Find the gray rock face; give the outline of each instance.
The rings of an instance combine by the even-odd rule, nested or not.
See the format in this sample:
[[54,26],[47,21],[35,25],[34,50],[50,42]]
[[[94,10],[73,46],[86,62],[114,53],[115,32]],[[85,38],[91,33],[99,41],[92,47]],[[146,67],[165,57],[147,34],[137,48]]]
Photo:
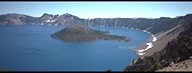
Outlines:
[[78,22],[81,20],[77,17],[67,13],[62,15],[53,15],[45,13],[40,17],[34,17],[26,15],[21,14],[11,13],[12,14],[8,14],[0,15],[0,25],[20,25],[29,24],[33,24],[42,25],[40,24],[47,25],[60,25],[73,24]]
[[[29,24],[27,23],[33,21],[34,19],[34,18],[26,15],[20,14],[3,14],[5,15],[0,15],[0,25],[18,25]],[[30,21],[28,21],[28,20],[29,20]],[[27,21],[27,22],[26,23],[26,21]]]

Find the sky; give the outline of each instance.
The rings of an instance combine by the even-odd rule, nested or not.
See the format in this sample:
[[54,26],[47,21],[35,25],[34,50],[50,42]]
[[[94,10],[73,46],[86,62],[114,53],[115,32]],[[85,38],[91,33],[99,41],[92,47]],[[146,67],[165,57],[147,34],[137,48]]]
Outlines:
[[107,18],[111,17],[113,18],[117,17],[126,18],[137,18],[135,17],[150,18],[169,17],[173,18],[177,16],[184,16],[184,15],[192,13],[192,1],[184,2],[179,1],[179,2],[173,1],[175,2],[170,2],[166,1],[166,2],[161,1],[159,2],[155,1],[155,2],[146,1],[142,2],[136,1],[137,2],[131,1],[125,1],[121,2],[115,1],[116,2],[110,1],[105,1],[107,2],[101,1],[103,2],[95,1],[76,1],[78,2],[72,1],[73,2],[67,1],[55,1],[57,2],[51,1],[47,1],[39,2],[41,1],[34,2],[36,1],[30,2],[31,1],[21,2],[12,2],[8,1],[10,2],[0,2],[0,15],[3,14],[12,13],[16,13],[28,15],[36,17],[39,17],[43,15],[44,13],[53,14],[53,15],[57,14],[61,15],[67,13],[77,16],[81,18]]

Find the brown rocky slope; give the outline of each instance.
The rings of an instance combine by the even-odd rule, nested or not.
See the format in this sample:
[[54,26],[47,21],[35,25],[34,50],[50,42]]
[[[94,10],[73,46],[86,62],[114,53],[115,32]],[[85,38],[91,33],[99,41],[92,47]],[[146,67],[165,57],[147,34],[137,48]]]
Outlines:
[[154,54],[149,56],[145,56],[145,57],[141,59],[142,58],[139,58],[133,61],[129,67],[128,65],[125,69],[125,71],[155,71],[168,66],[173,62],[176,63],[189,59],[190,56],[192,56],[192,26],[192,20],[191,18],[187,18],[185,24],[184,22],[182,26],[184,30],[184,31],[181,32],[176,38],[169,42],[168,43],[165,47],[165,48],[159,51],[154,53]]

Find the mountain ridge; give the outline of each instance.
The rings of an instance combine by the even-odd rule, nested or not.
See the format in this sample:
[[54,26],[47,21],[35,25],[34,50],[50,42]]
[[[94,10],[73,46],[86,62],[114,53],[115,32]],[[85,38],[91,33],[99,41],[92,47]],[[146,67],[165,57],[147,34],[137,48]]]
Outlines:
[[[24,25],[28,24],[39,25],[56,25],[54,26],[60,25],[64,25],[80,23],[82,24],[95,26],[106,27],[124,28],[131,29],[145,30],[153,34],[159,33],[159,32],[168,30],[168,29],[172,28],[180,23],[184,23],[182,21],[183,17],[188,16],[192,17],[191,16],[191,14],[188,14],[184,16],[182,16],[175,18],[171,18],[163,17],[154,19],[140,18],[135,19],[133,18],[112,18],[114,19],[102,18],[86,19],[82,19],[78,17],[68,13],[61,15],[54,15],[45,13],[40,17],[34,17],[22,14],[18,14],[15,13],[11,14],[6,14],[0,15],[0,25]],[[160,27],[162,28],[159,28]]]

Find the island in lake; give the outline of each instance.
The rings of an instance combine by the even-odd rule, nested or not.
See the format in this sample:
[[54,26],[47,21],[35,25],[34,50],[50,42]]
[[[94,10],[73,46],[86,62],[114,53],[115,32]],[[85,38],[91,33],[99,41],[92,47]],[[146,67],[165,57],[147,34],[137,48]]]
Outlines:
[[85,42],[94,41],[98,39],[109,40],[125,41],[126,42],[130,41],[131,39],[124,36],[112,35],[109,34],[109,31],[104,31],[94,30],[87,27],[82,24],[71,24],[70,26],[59,31],[53,34],[51,34],[51,37],[56,38],[58,38],[66,42]]

